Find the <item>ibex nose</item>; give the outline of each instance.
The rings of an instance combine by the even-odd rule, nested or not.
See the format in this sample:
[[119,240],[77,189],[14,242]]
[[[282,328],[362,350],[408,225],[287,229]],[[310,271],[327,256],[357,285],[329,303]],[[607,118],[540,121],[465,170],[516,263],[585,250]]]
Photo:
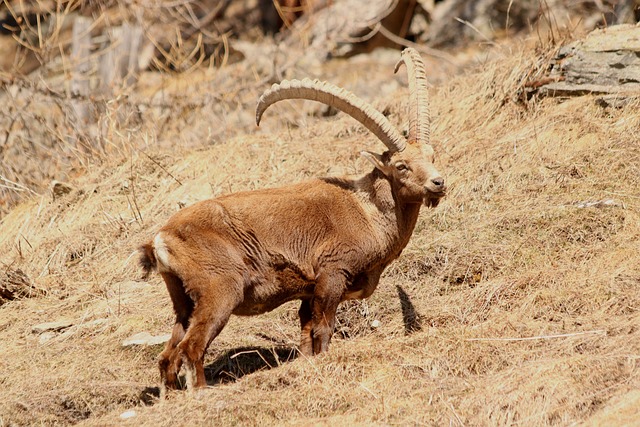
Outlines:
[[441,177],[437,177],[432,179],[431,178],[431,182],[437,190],[437,191],[441,191],[444,190],[445,186],[445,183],[443,178]]

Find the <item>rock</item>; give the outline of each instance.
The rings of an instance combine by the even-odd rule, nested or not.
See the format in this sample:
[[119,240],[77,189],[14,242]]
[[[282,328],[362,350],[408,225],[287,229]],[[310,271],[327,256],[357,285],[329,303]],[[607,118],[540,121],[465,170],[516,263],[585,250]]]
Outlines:
[[56,332],[50,331],[45,331],[47,332],[43,332],[39,337],[39,343],[42,344],[46,343],[57,335]]
[[66,194],[70,193],[74,188],[69,184],[61,181],[53,180],[51,183],[51,190],[52,196],[54,200]]
[[381,323],[378,319],[372,321],[371,326],[372,328],[376,328],[380,327]]
[[[83,323],[72,323],[74,322],[64,320],[55,322],[43,323],[32,327],[32,333],[39,334],[39,343],[44,344],[54,338],[59,337],[62,339],[73,335],[83,330],[88,330],[100,326],[105,325],[110,321],[104,318],[100,318]],[[72,326],[76,326],[72,329],[68,329]]]
[[123,347],[137,346],[140,345],[149,346],[161,344],[166,343],[170,338],[172,334],[167,334],[156,336],[154,336],[147,332],[141,332],[131,336],[123,341],[122,344]]
[[640,99],[640,95],[630,96],[621,96],[617,94],[612,95],[605,95],[598,98],[595,101],[596,104],[604,108],[608,108],[621,109],[627,107],[630,103],[636,102]]
[[559,49],[551,64],[551,70],[548,77],[552,82],[539,87],[538,92],[544,96],[574,96],[592,93],[603,94],[635,94],[640,93],[640,25],[618,25],[593,31],[584,39],[572,43]]
[[27,275],[20,269],[9,269],[0,274],[0,306],[9,301],[36,296],[45,295],[44,291],[35,287],[30,281]]
[[74,324],[70,321],[66,320],[61,320],[59,321],[43,323],[36,325],[32,326],[32,333],[40,334],[46,332],[56,332],[61,331],[68,328]]
[[135,410],[130,410],[126,411],[121,414],[120,413],[120,418],[125,420],[128,419],[134,418],[137,414]]
[[[304,40],[305,56],[310,56],[323,60],[329,57],[351,57],[360,53],[370,52],[375,48],[385,46],[398,46],[390,38],[402,39],[407,36],[407,30],[415,9],[416,2],[412,0],[346,0],[337,2],[326,2],[327,6],[312,13],[304,14],[300,19],[296,20],[283,41],[288,50],[293,50]],[[302,40],[299,34],[305,34]]]
[[603,199],[605,200],[595,201],[583,201],[576,204],[576,207],[581,208],[586,208],[595,207],[599,208],[608,207],[618,207],[621,205],[612,199]]

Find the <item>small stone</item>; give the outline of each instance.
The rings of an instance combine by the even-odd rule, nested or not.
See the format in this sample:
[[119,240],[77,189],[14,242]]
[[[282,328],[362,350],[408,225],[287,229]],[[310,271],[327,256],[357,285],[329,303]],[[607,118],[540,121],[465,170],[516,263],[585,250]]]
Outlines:
[[149,346],[161,344],[166,343],[170,338],[172,334],[167,334],[156,336],[154,336],[147,332],[141,332],[131,336],[123,341],[122,344],[123,347],[127,347],[141,345]]
[[376,328],[380,327],[381,323],[378,319],[372,321],[371,326],[372,328]]
[[61,321],[42,323],[43,324],[34,325],[32,328],[32,333],[36,333],[39,334],[50,331],[53,332],[57,332],[68,328],[74,324],[70,321],[66,320],[59,320]]
[[56,336],[56,333],[51,331],[45,331],[47,332],[43,332],[39,337],[39,343],[42,344],[43,344],[50,340]]
[[70,193],[74,188],[69,184],[61,181],[53,180],[51,183],[51,192],[54,200],[66,194]]
[[606,207],[616,207],[620,205],[617,202],[612,199],[603,199],[605,200],[595,201],[586,201],[580,202],[576,204],[576,207],[581,208],[588,208],[595,207],[599,208]]
[[134,418],[137,414],[135,410],[128,410],[119,415],[121,419],[129,419]]
[[17,299],[34,297],[46,294],[43,290],[36,288],[31,282],[28,276],[20,269],[8,269],[0,274],[0,306],[7,302]]

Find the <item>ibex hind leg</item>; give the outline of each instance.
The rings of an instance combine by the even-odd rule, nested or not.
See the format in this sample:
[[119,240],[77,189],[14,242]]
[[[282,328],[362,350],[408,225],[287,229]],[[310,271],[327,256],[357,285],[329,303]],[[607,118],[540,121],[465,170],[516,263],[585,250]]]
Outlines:
[[194,308],[194,303],[186,293],[181,279],[172,273],[161,273],[172,301],[176,319],[172,332],[172,336],[166,345],[164,351],[160,354],[158,363],[161,377],[161,397],[166,396],[166,389],[176,389],[178,376],[182,362],[177,347],[184,337]]
[[241,287],[236,278],[216,276],[208,279],[202,277],[188,282],[187,287],[198,296],[184,337],[178,346],[179,352],[187,372],[187,385],[188,389],[206,387],[206,379],[204,373],[204,356],[210,342],[217,336],[227,323],[233,311],[241,299],[240,291]]

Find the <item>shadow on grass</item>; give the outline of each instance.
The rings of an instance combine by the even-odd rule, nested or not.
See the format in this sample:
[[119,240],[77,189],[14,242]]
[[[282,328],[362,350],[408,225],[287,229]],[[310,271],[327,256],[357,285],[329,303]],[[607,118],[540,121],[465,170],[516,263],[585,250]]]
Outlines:
[[[274,347],[261,347],[252,346],[235,348],[224,353],[211,363],[205,366],[205,375],[208,386],[212,386],[234,382],[246,375],[259,371],[271,369],[277,367],[283,363],[291,361],[297,358],[299,354],[297,348],[284,346]],[[160,395],[160,387],[146,387],[140,393],[139,400],[146,405],[151,405],[157,402]],[[179,377],[179,389],[186,390],[186,382],[184,376]]]
[[422,324],[421,320],[420,315],[416,312],[415,307],[411,301],[409,296],[404,290],[401,286],[397,285],[396,287],[398,294],[400,300],[404,326],[405,330],[405,335],[408,335],[418,331],[422,330]]
[[214,385],[234,382],[246,375],[263,370],[268,370],[277,367],[283,363],[291,361],[297,358],[299,354],[296,348],[284,346],[274,347],[241,347],[226,352],[216,359],[216,360],[205,367],[205,374],[208,385]]

